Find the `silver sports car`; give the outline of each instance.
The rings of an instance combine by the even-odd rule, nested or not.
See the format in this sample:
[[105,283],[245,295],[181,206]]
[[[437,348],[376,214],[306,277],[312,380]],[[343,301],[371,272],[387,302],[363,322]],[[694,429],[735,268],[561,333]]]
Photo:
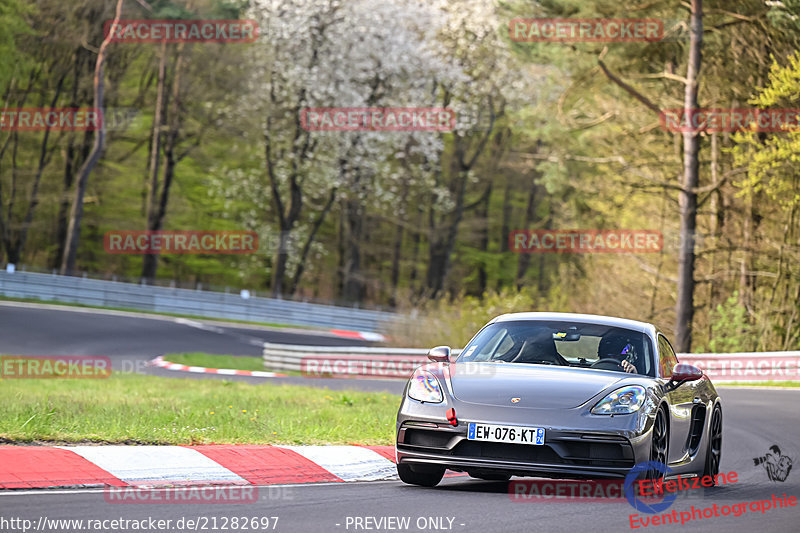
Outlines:
[[[554,313],[520,313],[498,316],[482,328],[456,358],[447,345],[431,349],[427,355],[431,362],[418,368],[408,382],[397,419],[396,460],[400,480],[414,485],[435,486],[448,468],[482,479],[507,480],[511,475],[565,478],[623,478],[635,464],[651,460],[669,466],[672,475],[717,475],[721,456],[722,412],[720,399],[710,380],[697,367],[679,362],[666,336],[650,323],[601,316]],[[663,477],[663,473],[656,469],[645,472],[644,477]]]

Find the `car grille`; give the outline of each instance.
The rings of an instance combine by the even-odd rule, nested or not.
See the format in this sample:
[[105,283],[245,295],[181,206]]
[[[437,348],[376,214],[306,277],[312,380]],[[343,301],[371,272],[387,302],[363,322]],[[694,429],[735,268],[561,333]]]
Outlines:
[[620,442],[583,442],[570,440],[549,442],[542,446],[470,441],[464,440],[450,451],[450,455],[468,458],[484,458],[499,459],[520,462],[560,465],[591,466],[599,466],[629,468],[633,466],[633,452],[629,444]]
[[561,463],[560,457],[548,446],[536,446],[487,442],[467,441],[461,441],[452,451],[453,456],[500,459],[523,462],[540,463]]
[[630,442],[623,436],[552,431],[548,435],[544,445],[535,445],[515,444],[468,440],[458,430],[442,429],[426,429],[410,426],[405,426],[401,429],[397,445],[399,449],[406,448],[417,451],[431,450],[440,455],[461,458],[503,460],[520,463],[543,464],[570,466],[623,468],[628,469],[634,466],[634,455]]
[[420,446],[436,448],[447,448],[451,440],[455,435],[451,432],[446,432],[433,430],[415,429],[409,428],[405,430],[404,444],[415,446]]

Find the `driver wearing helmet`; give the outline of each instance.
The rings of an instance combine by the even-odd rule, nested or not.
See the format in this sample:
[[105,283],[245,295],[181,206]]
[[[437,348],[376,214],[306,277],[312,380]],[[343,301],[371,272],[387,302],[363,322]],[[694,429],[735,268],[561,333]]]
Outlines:
[[637,373],[636,364],[639,358],[633,342],[629,339],[622,336],[613,335],[602,338],[598,351],[601,358],[607,358],[617,360],[624,371],[628,373]]
[[627,343],[620,353],[621,362],[620,363],[624,370],[628,373],[636,373],[635,361],[639,358],[633,345],[629,343]]

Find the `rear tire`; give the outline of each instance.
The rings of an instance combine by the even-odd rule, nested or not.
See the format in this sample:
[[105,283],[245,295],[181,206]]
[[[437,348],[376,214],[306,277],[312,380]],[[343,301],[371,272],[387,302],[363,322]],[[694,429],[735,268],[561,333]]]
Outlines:
[[397,465],[397,469],[400,480],[408,484],[430,487],[436,486],[441,480],[445,471],[444,467],[417,465],[413,466],[402,463]]
[[714,476],[718,475],[721,459],[722,435],[722,414],[721,409],[718,404],[714,408],[709,429],[709,438],[704,469],[703,476],[710,476],[714,485]]

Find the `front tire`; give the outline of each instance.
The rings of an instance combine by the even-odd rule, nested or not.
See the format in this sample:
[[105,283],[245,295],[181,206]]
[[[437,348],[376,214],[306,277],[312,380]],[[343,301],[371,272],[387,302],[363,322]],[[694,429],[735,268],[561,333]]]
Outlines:
[[721,409],[718,405],[714,408],[709,429],[709,439],[703,475],[711,477],[713,484],[714,478],[719,472],[721,458],[722,436],[722,414]]
[[445,467],[415,465],[413,466],[402,463],[397,465],[397,469],[400,480],[407,484],[429,487],[435,487],[441,480],[445,471]]
[[[668,460],[668,455],[669,433],[667,420],[667,416],[663,408],[659,408],[657,412],[652,431],[651,442],[650,461],[660,463],[666,467]],[[651,469],[647,472],[646,479],[651,480],[664,479],[665,473],[655,469]]]

